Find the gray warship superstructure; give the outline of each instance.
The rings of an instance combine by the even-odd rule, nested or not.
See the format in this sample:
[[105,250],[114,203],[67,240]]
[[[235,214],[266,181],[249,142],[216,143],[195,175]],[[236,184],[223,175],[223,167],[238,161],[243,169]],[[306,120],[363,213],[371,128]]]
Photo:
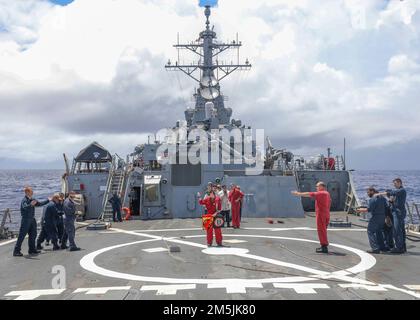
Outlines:
[[[286,150],[274,148],[269,138],[247,135],[253,131],[238,120],[232,120],[233,111],[224,105],[226,100],[221,92],[220,81],[237,69],[250,69],[251,63],[222,64],[217,55],[228,49],[238,49],[242,45],[238,40],[229,44],[218,43],[209,21],[211,9],[206,7],[206,27],[195,44],[177,44],[175,48],[191,50],[201,58],[197,64],[182,65],[178,62],[167,64],[167,70],[181,70],[198,82],[199,86],[194,95],[195,106],[185,112],[185,119],[166,131],[164,137],[136,147],[134,152],[124,159],[95,142],[80,151],[71,164],[65,155],[66,172],[63,176],[63,192],[77,191],[77,214],[84,214],[84,219],[98,221],[78,221],[76,244],[83,249],[75,252],[57,251],[46,245],[38,256],[13,257],[12,252],[17,238],[0,241],[0,270],[4,276],[0,280],[0,300],[149,300],[153,299],[200,300],[287,300],[308,299],[313,300],[420,299],[419,232],[407,229],[408,252],[402,255],[383,254],[375,255],[368,253],[367,220],[350,213],[359,203],[353,188],[351,171],[346,170],[344,158],[332,156],[329,149],[326,156],[305,159]],[[239,184],[245,194],[240,229],[223,228],[223,247],[208,247],[203,230],[197,192],[204,192],[208,183]],[[332,211],[332,222],[328,230],[329,254],[316,254],[315,249],[319,244],[315,215],[311,214],[314,204],[310,199],[303,201],[290,195],[292,190],[313,191],[319,179],[325,182],[332,197]],[[124,206],[133,219],[122,223],[107,223],[113,218],[108,198],[115,193],[122,194]],[[0,239],[9,237],[10,232],[5,226],[10,211],[6,210],[0,225]],[[219,134],[233,131],[242,139],[225,140]],[[200,149],[200,161],[196,163],[186,155]],[[418,217],[420,205],[414,205],[408,216],[416,210]],[[28,248],[26,240],[21,251],[27,253]],[[42,208],[38,208],[36,217],[41,218]],[[262,217],[282,217],[286,219],[266,219]],[[194,138],[194,131],[201,132],[199,138]],[[267,142],[262,150],[259,140]]]
[[[186,44],[177,43],[174,47],[178,50],[187,50],[194,53],[199,59],[197,63],[182,64],[179,59],[175,62],[167,61],[166,70],[183,72],[199,85],[194,94],[195,107],[185,110],[185,120],[177,121],[176,126],[170,129],[162,141],[155,138],[153,142],[137,146],[134,152],[124,160],[117,156],[111,158],[108,151],[96,143],[84,149],[74,161],[72,168],[68,170],[66,188],[82,193],[85,199],[86,217],[107,220],[112,216],[108,197],[115,192],[122,194],[124,206],[129,208],[134,218],[151,219],[197,218],[201,215],[197,192],[203,192],[209,182],[228,185],[239,184],[245,194],[242,210],[243,217],[304,217],[304,211],[313,211],[314,203],[311,199],[301,200],[291,195],[291,190],[313,191],[317,182],[323,180],[332,196],[332,211],[348,210],[358,204],[351,179],[351,172],[346,170],[344,158],[331,156],[329,149],[327,156],[320,156],[309,161],[286,150],[274,149],[268,136],[262,138],[267,142],[266,147],[256,144],[256,134],[251,127],[243,124],[240,120],[232,119],[233,110],[225,105],[226,99],[221,90],[221,81],[236,71],[248,70],[252,67],[248,59],[241,64],[239,60],[239,50],[242,44],[238,39],[228,43],[217,42],[217,35],[210,23],[211,7],[205,6],[206,24],[197,41]],[[229,50],[238,50],[237,63],[225,63],[220,60],[222,53]],[[201,149],[200,163],[191,163],[187,156],[197,149]],[[204,133],[204,137],[191,134],[199,130]],[[228,140],[220,138],[226,133],[231,134]],[[231,157],[228,162],[225,158],[226,154]],[[261,168],[257,170],[259,160]]]

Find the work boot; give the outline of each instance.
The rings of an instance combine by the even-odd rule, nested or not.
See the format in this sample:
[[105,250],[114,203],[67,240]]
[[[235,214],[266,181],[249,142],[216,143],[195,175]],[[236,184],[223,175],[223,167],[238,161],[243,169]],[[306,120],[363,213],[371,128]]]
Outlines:
[[23,257],[23,254],[20,252],[14,252],[13,255],[15,257]]
[[82,249],[77,247],[73,247],[68,250],[71,252],[79,251]]
[[321,253],[328,254],[328,248],[327,246],[323,246],[321,247],[316,249],[316,253]]
[[379,250],[367,250],[366,252],[370,254],[379,254],[382,252]]
[[394,248],[389,252],[392,254],[402,254],[405,252],[402,250],[400,250],[396,248]]

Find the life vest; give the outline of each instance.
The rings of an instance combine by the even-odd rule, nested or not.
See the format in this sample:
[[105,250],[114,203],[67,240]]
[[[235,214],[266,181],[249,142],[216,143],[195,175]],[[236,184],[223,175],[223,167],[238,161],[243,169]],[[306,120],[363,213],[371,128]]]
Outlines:
[[124,206],[123,210],[125,213],[125,219],[126,221],[131,220],[131,210],[129,208],[125,207]]

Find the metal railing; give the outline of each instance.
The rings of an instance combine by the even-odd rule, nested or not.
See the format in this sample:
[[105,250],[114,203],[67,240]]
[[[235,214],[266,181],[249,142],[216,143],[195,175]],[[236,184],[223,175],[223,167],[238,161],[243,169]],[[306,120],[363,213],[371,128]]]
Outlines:
[[6,210],[2,210],[2,217],[0,227],[0,239],[7,239],[13,236],[13,232],[9,231],[9,228],[6,227],[7,219],[9,219],[9,223],[11,224],[12,223],[11,214],[13,212],[19,212],[19,210],[4,209]]
[[406,207],[408,215],[407,216],[409,223],[411,223],[413,225],[420,225],[420,204],[414,203],[411,204],[411,207],[409,203],[406,203]]

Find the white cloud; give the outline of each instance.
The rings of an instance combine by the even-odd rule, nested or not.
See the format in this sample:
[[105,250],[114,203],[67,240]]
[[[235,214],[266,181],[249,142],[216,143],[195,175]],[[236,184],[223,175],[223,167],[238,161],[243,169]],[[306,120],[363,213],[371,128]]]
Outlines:
[[[44,1],[26,0],[0,0],[0,31],[0,50],[0,157],[13,157],[26,160],[57,159],[64,150],[73,153],[92,140],[97,140],[114,151],[124,154],[147,137],[147,132],[173,125],[176,119],[182,118],[185,107],[191,105],[191,96],[194,84],[185,79],[183,75],[167,74],[163,67],[168,58],[176,57],[176,52],[172,47],[179,30],[182,42],[195,39],[205,24],[202,10],[191,0],[77,0],[67,7],[53,6]],[[327,145],[338,146],[345,135],[360,148],[382,146],[414,140],[420,136],[419,89],[420,3],[413,1],[390,1],[385,7],[383,1],[339,0],[322,1],[248,0],[220,0],[219,8],[214,10],[211,19],[216,26],[219,40],[234,40],[238,31],[244,45],[241,58],[249,57],[255,68],[249,73],[235,75],[221,85],[230,99],[226,104],[234,109],[234,116],[257,128],[264,127],[273,140],[300,152],[315,152]],[[380,60],[385,62],[378,67],[383,71],[367,77]],[[377,49],[366,52],[366,46],[375,44]],[[234,58],[233,54],[224,56],[228,62]]]

